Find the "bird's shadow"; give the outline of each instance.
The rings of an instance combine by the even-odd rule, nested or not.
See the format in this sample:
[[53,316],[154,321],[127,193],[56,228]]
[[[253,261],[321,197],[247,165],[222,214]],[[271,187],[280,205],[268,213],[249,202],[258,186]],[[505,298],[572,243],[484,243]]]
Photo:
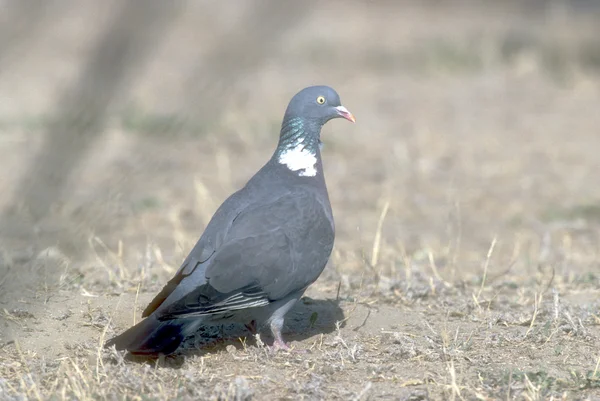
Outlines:
[[[225,326],[203,326],[196,334],[185,339],[182,344],[176,352],[165,357],[153,356],[144,356],[127,354],[126,360],[134,362],[158,364],[167,367],[178,368],[182,366],[186,357],[221,351],[228,346],[232,345],[239,349],[258,346],[256,337],[242,324],[233,323]],[[303,297],[288,313],[285,318],[285,324],[282,335],[288,344],[297,341],[302,341],[335,331],[338,323],[340,328],[345,327],[345,316],[340,304],[340,300],[332,299],[315,299],[308,297]],[[272,344],[273,338],[267,326],[259,330],[261,341],[268,345]]]

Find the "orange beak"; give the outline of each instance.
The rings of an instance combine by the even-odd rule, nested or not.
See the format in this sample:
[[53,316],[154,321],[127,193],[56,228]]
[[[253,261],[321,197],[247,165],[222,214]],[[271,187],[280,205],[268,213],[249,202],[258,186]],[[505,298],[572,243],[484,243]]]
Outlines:
[[352,122],[353,123],[355,123],[355,118],[352,113],[343,106],[334,107],[339,115],[344,118]]

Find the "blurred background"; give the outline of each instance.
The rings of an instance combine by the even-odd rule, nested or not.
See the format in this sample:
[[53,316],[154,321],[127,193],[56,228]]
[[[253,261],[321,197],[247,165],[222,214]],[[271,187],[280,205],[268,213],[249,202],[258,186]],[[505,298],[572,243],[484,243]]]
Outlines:
[[424,267],[436,260],[435,282],[468,280],[477,270],[495,236],[499,270],[517,263],[521,275],[537,274],[541,262],[570,259],[577,265],[555,264],[557,276],[569,281],[598,271],[600,204],[600,131],[600,7],[597,1],[337,1],[148,1],[126,0],[87,1],[0,1],[0,277],[0,308],[18,302],[42,304],[57,291],[74,289],[91,293],[132,291],[141,283],[142,292],[159,289],[192,247],[218,205],[267,161],[275,147],[282,116],[289,99],[302,87],[324,83],[335,88],[357,119],[355,126],[338,121],[327,125],[323,132],[325,170],[338,231],[333,260],[324,277],[350,288],[367,279],[383,291],[432,286]]

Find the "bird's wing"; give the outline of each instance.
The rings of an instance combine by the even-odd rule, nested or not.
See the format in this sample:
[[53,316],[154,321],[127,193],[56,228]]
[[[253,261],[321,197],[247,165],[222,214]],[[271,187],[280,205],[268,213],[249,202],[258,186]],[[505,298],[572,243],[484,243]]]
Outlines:
[[205,272],[206,284],[199,286],[161,311],[158,318],[162,320],[220,313],[264,305],[303,289],[316,280],[325,266],[333,245],[333,226],[325,207],[312,192],[289,194],[269,203],[243,210],[234,220],[221,247],[213,255]]
[[188,255],[176,273],[148,305],[142,313],[142,317],[147,317],[159,308],[163,303],[178,287],[185,278],[191,276],[201,266],[207,262],[215,252],[222,242],[233,221],[239,212],[241,203],[240,198],[244,195],[240,190],[228,198],[219,208],[215,213],[202,235]]
[[201,238],[182,264],[180,268],[176,273],[153,299],[143,311],[142,316],[146,317],[153,313],[175,290],[186,277],[193,273],[196,268],[207,260],[214,253],[214,249],[211,247],[207,247]]

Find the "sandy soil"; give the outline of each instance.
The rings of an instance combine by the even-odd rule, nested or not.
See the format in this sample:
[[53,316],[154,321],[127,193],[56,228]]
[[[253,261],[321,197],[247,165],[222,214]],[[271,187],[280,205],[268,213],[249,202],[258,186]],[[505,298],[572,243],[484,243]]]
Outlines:
[[[27,41],[29,52],[14,52],[0,78],[0,143],[2,206],[0,301],[0,399],[232,399],[444,400],[449,399],[600,399],[600,187],[598,183],[600,136],[600,49],[593,11],[502,9],[471,5],[430,7],[391,2],[321,3],[276,37],[257,62],[252,57],[224,91],[194,81],[231,73],[231,69],[202,69],[215,44],[201,35],[234,30],[243,11],[206,1],[205,7],[223,8],[219,18],[207,18],[201,5],[188,5],[175,16],[155,48],[127,79],[111,102],[100,133],[42,219],[35,220],[16,194],[29,166],[39,160],[61,93],[78,74],[100,28],[89,29],[91,20],[110,20],[110,10],[90,3],[73,12],[52,14],[53,32]],[[271,156],[284,107],[297,89],[318,82],[334,86],[357,119],[355,126],[335,121],[324,128],[324,165],[337,227],[336,247],[326,271],[287,318],[286,339],[307,353],[268,352],[268,334],[256,339],[238,327],[208,329],[187,341],[179,354],[160,360],[141,360],[99,347],[105,339],[129,327],[187,254],[220,202],[243,183]]]

